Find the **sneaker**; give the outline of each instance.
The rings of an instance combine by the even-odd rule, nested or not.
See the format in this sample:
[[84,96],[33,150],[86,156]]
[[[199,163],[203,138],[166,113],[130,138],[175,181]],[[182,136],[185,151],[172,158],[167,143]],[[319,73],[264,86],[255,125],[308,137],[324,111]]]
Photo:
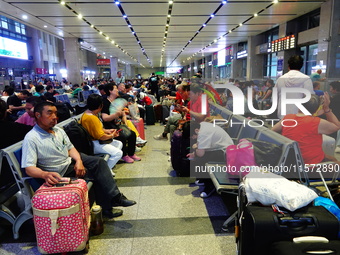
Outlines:
[[122,156],[122,160],[126,162],[124,163],[132,163],[135,161],[127,155],[123,157]]
[[156,140],[168,140],[167,136],[163,137],[163,135],[161,134],[159,135],[155,135],[153,138]]
[[335,149],[335,153],[340,153],[340,146],[337,146]]
[[196,180],[195,183],[197,186],[204,186],[205,185],[203,181],[202,183],[202,180]]
[[207,198],[211,196],[215,191],[215,188],[210,189],[212,190],[204,190],[200,195],[201,198]]
[[117,206],[128,207],[136,204],[136,201],[130,200],[126,198],[123,194],[121,194],[119,199],[117,200],[119,201],[113,201],[112,206]]
[[112,176],[115,177],[116,176],[113,170],[111,170]]
[[139,144],[143,144],[147,143],[147,140],[143,140],[142,138],[138,137],[137,136],[136,143]]
[[142,149],[140,147],[136,146],[135,148],[135,152],[140,152]]
[[131,156],[128,156],[135,161],[141,161],[141,158],[137,156],[135,154]]
[[104,216],[111,219],[112,218],[121,216],[123,213],[124,212],[120,209],[111,208],[113,209],[111,210],[103,210],[102,212],[103,216]]

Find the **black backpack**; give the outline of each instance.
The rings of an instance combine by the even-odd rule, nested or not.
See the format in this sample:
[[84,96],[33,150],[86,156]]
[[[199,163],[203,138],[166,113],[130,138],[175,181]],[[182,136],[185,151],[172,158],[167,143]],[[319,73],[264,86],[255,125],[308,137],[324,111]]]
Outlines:
[[57,108],[58,123],[59,122],[61,122],[71,117],[70,112],[68,108],[64,103],[63,103],[58,102],[54,103]]
[[78,151],[88,155],[93,155],[94,153],[94,148],[91,137],[87,130],[80,124],[75,120],[66,126],[64,129],[69,138],[71,142]]

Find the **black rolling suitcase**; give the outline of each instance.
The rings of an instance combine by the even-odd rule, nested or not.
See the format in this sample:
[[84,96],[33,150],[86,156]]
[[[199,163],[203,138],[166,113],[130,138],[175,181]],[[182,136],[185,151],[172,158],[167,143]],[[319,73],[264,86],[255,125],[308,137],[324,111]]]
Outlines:
[[256,204],[251,204],[246,206],[245,206],[240,214],[241,216],[240,230],[238,238],[238,250],[240,255],[256,254],[267,255],[272,255],[271,249],[271,245],[276,242],[285,241],[292,241],[293,237],[308,236],[320,236],[325,237],[330,240],[337,240],[339,231],[339,223],[336,217],[323,207],[321,206],[307,206],[293,212],[290,212],[283,214],[273,211],[272,207],[263,206]]
[[306,255],[310,254],[319,255],[326,255],[324,254],[333,255],[340,255],[340,241],[336,240],[337,241],[329,241],[329,243],[313,242],[297,243],[285,241],[274,243],[271,247],[271,254],[280,255]]
[[155,117],[156,121],[162,122],[163,116],[163,109],[162,105],[158,104],[159,105],[154,105],[154,107]]
[[175,130],[171,139],[171,146],[170,150],[171,156],[171,160],[172,166],[175,171],[177,176],[183,177],[187,177],[190,176],[190,160],[187,159],[186,156],[190,151],[189,152],[190,144],[190,140],[188,139],[183,139],[182,136],[182,132],[178,130]]
[[155,116],[154,107],[151,105],[147,106],[145,106],[146,112],[146,125],[154,125],[156,120],[155,121]]

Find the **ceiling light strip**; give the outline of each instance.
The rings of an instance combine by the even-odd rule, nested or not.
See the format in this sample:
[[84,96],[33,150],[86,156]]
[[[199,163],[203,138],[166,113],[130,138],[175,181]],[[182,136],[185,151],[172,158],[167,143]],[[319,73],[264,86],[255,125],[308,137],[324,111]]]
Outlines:
[[151,67],[153,67],[151,61],[148,56],[142,44],[137,35],[137,34],[133,28],[132,24],[131,23],[128,18],[128,16],[125,12],[120,1],[116,0],[115,3],[116,5],[119,9],[122,15],[122,16],[126,22],[131,32],[134,36],[141,49],[144,56],[145,56]]
[[163,56],[164,58],[166,42],[168,34],[170,24],[170,20],[173,8],[173,5],[174,1],[169,1],[168,11],[166,23],[164,31],[164,38],[162,46],[161,57],[160,62],[160,66],[162,66]]
[[223,6],[228,2],[226,1],[222,1],[215,11],[211,14],[210,13],[208,20],[207,18],[206,22],[202,24],[202,25],[194,35],[183,48],[181,52],[173,59],[169,66],[171,66],[178,57],[185,49],[196,37],[201,31],[204,27],[206,27],[209,22],[215,17],[217,13],[222,7]]
[[[238,28],[242,26],[252,19],[256,17],[264,11],[271,7],[275,4],[279,2],[280,1],[276,0],[264,8],[247,19],[233,28],[231,29],[227,32],[218,38],[214,40],[214,41],[210,43],[200,50],[192,55],[192,56],[187,58],[187,60],[189,60],[194,57],[199,53],[203,52],[205,49],[209,47],[215,43],[219,40],[228,35]],[[170,65],[178,58],[180,54],[173,60]],[[184,60],[183,62],[185,62]]]
[[108,40],[113,44],[125,54],[131,58],[133,60],[140,65],[144,67],[137,59],[132,56],[120,46],[116,43],[115,44],[114,40],[110,40],[109,36],[108,36],[101,31],[87,20],[86,20],[84,16],[76,11],[70,6],[65,2],[60,0],[58,0],[60,4],[64,6],[74,13],[77,17],[77,18],[81,19],[92,28],[95,30],[107,40]]

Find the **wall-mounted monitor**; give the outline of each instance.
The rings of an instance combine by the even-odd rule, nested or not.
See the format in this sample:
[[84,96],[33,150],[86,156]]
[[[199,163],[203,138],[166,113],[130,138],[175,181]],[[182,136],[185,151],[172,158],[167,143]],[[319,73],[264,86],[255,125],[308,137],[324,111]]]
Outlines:
[[171,68],[166,68],[166,73],[171,74],[178,73],[182,73],[182,67],[169,67]]
[[0,37],[0,56],[14,58],[26,60],[28,60],[27,45],[25,42],[23,42],[7,38],[3,37]]
[[292,49],[296,47],[296,39],[295,35],[291,35],[272,41],[271,48],[271,52],[278,52],[280,51]]
[[218,50],[217,59],[217,66],[224,66],[226,63],[226,51],[227,50],[223,49],[219,51]]

